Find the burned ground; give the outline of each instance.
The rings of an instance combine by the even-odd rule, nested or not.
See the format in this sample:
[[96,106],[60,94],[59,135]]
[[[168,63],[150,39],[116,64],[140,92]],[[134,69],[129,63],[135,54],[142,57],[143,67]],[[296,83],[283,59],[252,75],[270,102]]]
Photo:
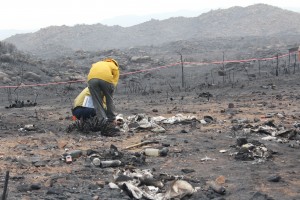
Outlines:
[[[0,123],[1,135],[1,185],[3,189],[5,174],[9,170],[8,191],[8,199],[132,199],[130,194],[120,189],[112,189],[109,183],[114,182],[114,176],[119,170],[150,169],[155,177],[166,185],[160,191],[165,192],[173,179],[185,180],[198,190],[184,199],[276,199],[287,200],[300,198],[299,165],[299,127],[300,115],[298,103],[300,98],[298,73],[279,77],[273,76],[231,84],[204,85],[182,89],[168,85],[162,90],[154,87],[150,90],[125,91],[125,87],[118,90],[115,98],[118,113],[123,114],[124,118],[143,113],[149,117],[162,116],[168,118],[180,114],[184,116],[195,116],[197,120],[171,124],[159,123],[166,131],[162,133],[147,129],[139,129],[123,132],[118,137],[106,137],[97,132],[83,133],[78,131],[66,132],[67,127],[72,123],[70,110],[72,101],[82,87],[82,83],[77,83],[68,88],[64,86],[52,86],[33,88],[18,88],[18,100],[34,102],[35,94],[39,94],[35,106],[31,106],[4,108],[10,105],[7,100],[8,90],[2,90]],[[119,159],[123,161],[121,166],[104,168],[94,165],[87,152],[100,152],[100,159]],[[147,147],[159,148],[167,147],[169,151],[166,156],[151,157],[140,153]],[[66,151],[70,152],[81,149],[82,155],[68,164],[62,158]],[[219,194],[209,186],[209,181],[216,181],[225,188],[225,194]],[[102,155],[109,154],[111,145],[115,146],[121,154],[119,158],[112,158]],[[157,142],[134,148],[125,148],[145,140]]]

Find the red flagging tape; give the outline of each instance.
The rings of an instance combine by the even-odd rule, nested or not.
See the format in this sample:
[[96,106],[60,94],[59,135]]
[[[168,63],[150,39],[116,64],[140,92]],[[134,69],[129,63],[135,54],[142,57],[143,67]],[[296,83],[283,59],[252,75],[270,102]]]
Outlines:
[[[234,63],[241,63],[255,61],[261,61],[272,60],[277,59],[277,56],[273,56],[275,57],[265,58],[255,58],[240,60],[231,60],[221,61],[201,62],[183,62],[183,64],[197,65],[212,64]],[[31,87],[35,87],[53,85],[68,84],[75,83],[84,82],[87,80],[76,80],[72,81],[58,82],[53,82],[37,84],[29,84],[27,85],[23,84],[16,86],[10,86],[12,85],[4,86],[0,86],[0,89],[7,88],[12,88]],[[174,66],[181,64],[181,62],[176,62],[178,63],[172,63],[167,65],[151,68],[150,69],[138,70],[133,72],[129,72],[120,74],[120,76],[141,73],[150,71],[157,70]],[[290,53],[278,56],[278,58],[280,58],[288,56],[290,54],[296,53],[294,52],[290,52]]]

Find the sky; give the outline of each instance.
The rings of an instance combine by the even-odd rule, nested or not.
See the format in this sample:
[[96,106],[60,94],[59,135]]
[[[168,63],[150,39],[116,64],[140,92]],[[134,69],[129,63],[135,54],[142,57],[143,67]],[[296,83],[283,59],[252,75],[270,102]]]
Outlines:
[[300,12],[300,0],[216,0],[5,0],[1,2],[0,11],[0,33],[9,30],[27,31],[36,30],[50,26],[60,26],[62,25],[73,26],[77,24],[94,24],[99,23],[107,25],[120,25],[124,27],[130,26],[152,19],[165,19],[179,15],[187,17],[193,17],[198,16],[202,13],[218,9],[225,9],[234,6],[241,6],[243,7],[259,3],[263,3],[298,12]]

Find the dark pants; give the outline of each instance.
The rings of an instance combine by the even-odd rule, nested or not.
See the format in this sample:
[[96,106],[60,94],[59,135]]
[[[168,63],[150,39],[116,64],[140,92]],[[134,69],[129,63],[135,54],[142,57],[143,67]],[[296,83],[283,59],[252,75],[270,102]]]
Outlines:
[[77,107],[73,109],[72,108],[72,113],[77,119],[81,119],[85,120],[92,117],[96,116],[96,113],[94,108],[81,107]]
[[[105,81],[98,79],[92,79],[88,81],[88,85],[91,95],[93,102],[94,107],[96,111],[97,118],[105,123],[114,121],[116,117],[115,111],[115,107],[113,99],[114,89],[115,89],[114,85]],[[103,100],[101,94],[105,95],[106,101],[106,109],[104,109],[103,104]]]

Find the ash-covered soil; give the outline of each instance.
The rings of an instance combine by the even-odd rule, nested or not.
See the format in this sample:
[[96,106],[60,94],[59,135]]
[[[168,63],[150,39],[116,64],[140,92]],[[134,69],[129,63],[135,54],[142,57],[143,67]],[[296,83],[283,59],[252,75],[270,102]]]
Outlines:
[[[144,95],[140,94],[116,94],[116,105],[118,113],[123,114],[124,118],[143,113],[149,117],[161,116],[169,118],[178,114],[185,116],[195,116],[196,120],[173,123],[157,123],[167,131],[160,133],[147,128],[121,132],[121,136],[111,137],[103,136],[97,132],[83,133],[76,130],[67,133],[66,128],[72,124],[70,109],[72,100],[81,90],[76,89],[68,93],[57,96],[53,91],[41,87],[35,106],[27,106],[19,108],[5,108],[10,103],[2,96],[0,111],[0,127],[1,147],[0,156],[1,194],[4,188],[6,171],[9,171],[7,199],[99,199],[103,200],[122,199],[135,199],[125,189],[111,189],[112,182],[116,182],[114,175],[121,171],[149,169],[157,180],[165,185],[158,190],[162,193],[166,192],[170,183],[175,179],[185,180],[197,189],[193,194],[183,197],[183,199],[226,199],[230,200],[253,199],[278,199],[283,200],[300,199],[300,174],[299,136],[300,118],[299,104],[300,98],[298,74],[278,78],[273,77],[263,80],[224,86],[214,86],[191,91],[171,91]],[[123,161],[121,166],[105,168],[93,165],[90,154],[94,151],[103,160],[115,159]],[[165,156],[151,157],[141,153],[146,147],[159,148],[165,147],[169,150]],[[80,149],[83,154],[68,164],[62,159],[63,154]],[[214,181],[225,188],[225,193],[220,194],[209,185],[209,181]],[[24,94],[20,95],[20,100],[34,99],[33,91],[26,89]],[[132,148],[125,148],[146,140],[157,142]],[[117,147],[119,155],[111,155],[111,145]],[[35,125],[26,129],[27,125]],[[1,94],[6,95],[4,89]],[[210,93],[212,97],[206,98]]]

